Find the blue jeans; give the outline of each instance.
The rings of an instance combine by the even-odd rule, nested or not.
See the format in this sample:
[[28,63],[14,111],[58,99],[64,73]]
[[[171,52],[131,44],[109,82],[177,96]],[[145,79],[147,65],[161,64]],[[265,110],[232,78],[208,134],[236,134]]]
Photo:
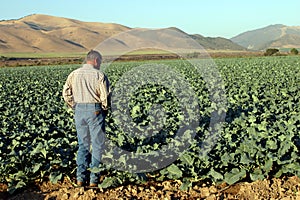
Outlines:
[[76,175],[77,177],[77,181],[86,182],[89,177],[90,183],[98,183],[100,173],[96,173],[90,172],[89,174],[88,168],[99,167],[105,139],[105,115],[102,109],[100,104],[76,104],[75,111],[75,122],[78,140],[78,147],[77,162],[77,171]]

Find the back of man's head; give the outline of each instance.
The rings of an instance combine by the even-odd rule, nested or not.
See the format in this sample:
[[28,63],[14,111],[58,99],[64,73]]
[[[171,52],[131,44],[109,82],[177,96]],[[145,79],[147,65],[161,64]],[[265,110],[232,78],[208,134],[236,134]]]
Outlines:
[[99,52],[94,50],[90,50],[87,55],[86,58],[86,62],[89,61],[94,61],[95,59],[99,59],[101,63],[102,61],[102,56]]

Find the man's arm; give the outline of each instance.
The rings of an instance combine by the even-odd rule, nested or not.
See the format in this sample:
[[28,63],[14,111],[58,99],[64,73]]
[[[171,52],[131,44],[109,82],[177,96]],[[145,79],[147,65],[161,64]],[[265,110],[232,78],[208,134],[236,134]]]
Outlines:
[[100,83],[100,100],[102,105],[102,109],[104,110],[108,110],[108,106],[109,108],[111,101],[110,103],[111,99],[110,98],[111,94],[109,82],[106,76],[104,75],[102,80],[101,78],[99,85]]
[[73,108],[75,107],[75,104],[73,96],[71,82],[72,78],[72,74],[70,74],[67,79],[65,84],[64,85],[63,90],[62,94],[63,92],[63,97],[65,102],[67,103],[68,107]]

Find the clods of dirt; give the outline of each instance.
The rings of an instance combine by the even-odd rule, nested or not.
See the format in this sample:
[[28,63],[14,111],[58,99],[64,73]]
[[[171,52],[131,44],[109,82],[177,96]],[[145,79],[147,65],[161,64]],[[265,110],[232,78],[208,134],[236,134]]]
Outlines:
[[209,200],[230,199],[247,199],[251,200],[262,199],[267,199],[300,200],[300,178],[296,176],[279,179],[275,178],[252,182],[251,183],[245,182],[238,183],[230,186],[225,183],[217,185],[212,185],[208,183],[203,183],[195,184],[186,191],[180,190],[181,182],[177,181],[152,182],[150,181],[140,185],[132,185],[134,184],[125,185],[114,188],[105,189],[81,187],[74,187],[70,181],[66,179],[62,182],[57,184],[53,184],[49,182],[38,183],[34,186],[32,186],[20,192],[10,196],[6,191],[8,187],[4,184],[0,184],[0,199],[20,200],[24,199],[37,200],[80,200],[107,199],[112,200],[116,199],[144,200],[157,199],[174,200],[178,199],[182,200],[189,199],[205,199]]

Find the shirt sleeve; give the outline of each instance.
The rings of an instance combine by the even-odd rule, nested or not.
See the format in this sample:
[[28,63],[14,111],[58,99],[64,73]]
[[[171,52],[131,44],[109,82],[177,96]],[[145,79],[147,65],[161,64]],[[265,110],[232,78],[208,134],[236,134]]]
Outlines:
[[73,73],[71,73],[68,77],[65,83],[63,89],[63,93],[62,91],[63,95],[64,101],[67,103],[68,107],[73,108],[75,107],[75,105],[72,89],[72,84],[71,84],[73,76]]
[[104,110],[108,110],[108,108],[110,105],[110,100],[111,92],[109,83],[108,79],[104,74],[103,79],[100,79],[100,100],[102,105],[102,109]]

